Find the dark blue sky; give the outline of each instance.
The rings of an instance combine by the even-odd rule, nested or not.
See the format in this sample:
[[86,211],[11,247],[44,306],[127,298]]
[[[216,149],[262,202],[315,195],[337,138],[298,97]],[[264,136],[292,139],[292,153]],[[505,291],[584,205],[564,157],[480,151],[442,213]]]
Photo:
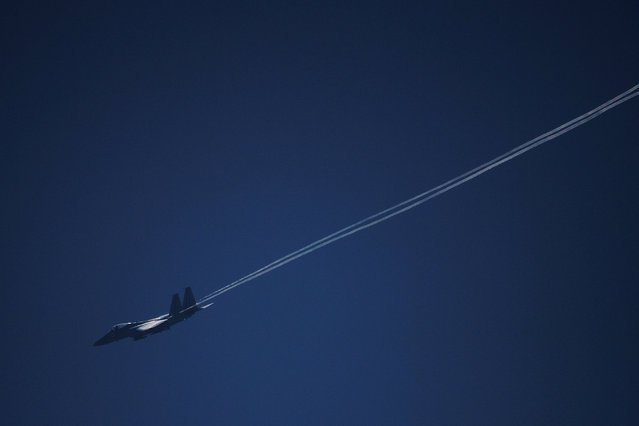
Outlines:
[[2,197],[2,418],[4,424],[403,424],[563,424],[639,424],[639,236],[638,213],[639,101],[635,99],[574,131],[412,211],[303,258],[217,298],[214,307],[164,333],[139,342],[124,341],[97,348],[90,345],[114,323],[148,318],[168,311],[171,295],[190,285],[199,297],[346,225],[432,187],[582,113],[639,82],[639,7],[636,2],[557,3],[373,4],[195,2],[185,7],[163,2],[95,4],[5,5],[0,26],[2,55],[0,100]]

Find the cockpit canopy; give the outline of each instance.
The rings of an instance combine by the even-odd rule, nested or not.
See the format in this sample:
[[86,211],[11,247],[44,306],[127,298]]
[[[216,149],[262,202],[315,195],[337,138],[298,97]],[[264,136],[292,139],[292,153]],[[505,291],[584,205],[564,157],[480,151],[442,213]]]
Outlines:
[[131,324],[131,322],[125,322],[127,323],[122,323],[114,325],[111,330],[114,331],[118,330],[127,326]]

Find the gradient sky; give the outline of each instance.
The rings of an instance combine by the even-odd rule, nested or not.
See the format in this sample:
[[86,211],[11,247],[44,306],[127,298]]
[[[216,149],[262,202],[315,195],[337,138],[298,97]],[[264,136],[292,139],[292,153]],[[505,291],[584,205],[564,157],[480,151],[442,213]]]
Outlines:
[[7,424],[212,424],[232,425],[427,424],[444,425],[639,424],[639,205],[639,99],[635,99],[572,132],[414,210],[309,255],[215,299],[215,306],[162,334],[137,342],[126,340],[97,348],[90,345],[117,322],[146,319],[168,311],[171,294],[190,284],[198,298],[314,240],[453,177],[579,115],[639,82],[638,2],[524,2],[433,4],[358,3],[194,2],[189,5],[155,2],[16,4],[4,6],[0,28],[2,56],[0,93],[2,221],[2,423]]

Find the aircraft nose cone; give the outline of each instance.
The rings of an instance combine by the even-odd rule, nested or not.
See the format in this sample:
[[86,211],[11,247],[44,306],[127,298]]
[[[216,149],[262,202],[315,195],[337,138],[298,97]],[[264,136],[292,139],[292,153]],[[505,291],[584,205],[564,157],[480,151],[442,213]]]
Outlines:
[[104,345],[110,342],[109,336],[108,334],[99,339],[95,342],[93,344],[94,347]]

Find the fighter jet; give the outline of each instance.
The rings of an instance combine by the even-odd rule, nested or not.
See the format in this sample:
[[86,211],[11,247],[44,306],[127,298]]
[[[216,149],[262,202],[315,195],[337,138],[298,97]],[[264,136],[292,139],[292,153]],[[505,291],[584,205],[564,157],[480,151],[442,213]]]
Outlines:
[[145,338],[150,335],[155,334],[170,329],[171,326],[190,317],[200,310],[207,308],[213,304],[201,305],[196,302],[192,291],[190,287],[186,287],[184,294],[183,303],[180,302],[179,294],[173,294],[169,313],[161,316],[144,321],[120,323],[112,327],[108,333],[94,343],[93,346],[101,346],[124,338],[131,337],[135,341]]

